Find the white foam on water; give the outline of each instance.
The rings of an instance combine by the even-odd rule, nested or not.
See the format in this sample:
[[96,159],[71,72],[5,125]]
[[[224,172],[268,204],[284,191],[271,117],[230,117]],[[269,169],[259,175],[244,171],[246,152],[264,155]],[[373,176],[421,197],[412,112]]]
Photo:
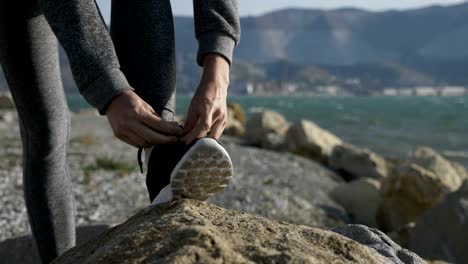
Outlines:
[[468,150],[464,151],[456,151],[444,150],[446,151],[442,151],[442,154],[447,157],[452,158],[459,158],[468,159]]

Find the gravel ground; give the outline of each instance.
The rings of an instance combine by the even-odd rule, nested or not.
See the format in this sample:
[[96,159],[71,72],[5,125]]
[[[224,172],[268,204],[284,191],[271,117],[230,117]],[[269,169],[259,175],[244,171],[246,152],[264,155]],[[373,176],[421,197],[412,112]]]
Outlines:
[[343,181],[337,174],[317,163],[290,153],[280,153],[257,148],[243,146],[224,139],[224,145],[230,155],[234,165],[234,177],[226,190],[213,196],[209,201],[222,207],[260,215],[272,219],[285,221],[290,223],[322,227],[335,227],[349,222],[349,218],[343,207],[337,204],[329,195],[331,190]]
[[[68,163],[76,201],[76,220],[78,225],[108,223],[113,224],[122,222],[138,210],[148,205],[148,199],[143,176],[138,170],[136,157],[137,151],[113,138],[112,133],[106,122],[105,118],[96,116],[95,112],[88,112],[72,116],[72,134],[70,140]],[[21,145],[18,126],[15,121],[10,124],[0,124],[0,154],[0,204],[2,208],[0,212],[0,241],[10,238],[30,233],[23,196],[22,184],[21,153]]]

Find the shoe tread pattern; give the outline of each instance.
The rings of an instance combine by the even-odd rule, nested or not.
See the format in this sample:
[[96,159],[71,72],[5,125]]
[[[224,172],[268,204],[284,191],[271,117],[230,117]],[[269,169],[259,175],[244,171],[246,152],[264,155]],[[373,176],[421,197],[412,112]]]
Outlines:
[[204,201],[214,194],[226,188],[233,175],[233,167],[229,156],[218,147],[207,145],[202,145],[197,147],[189,155],[181,165],[171,181],[171,185],[175,199],[180,198],[186,198],[200,200]]

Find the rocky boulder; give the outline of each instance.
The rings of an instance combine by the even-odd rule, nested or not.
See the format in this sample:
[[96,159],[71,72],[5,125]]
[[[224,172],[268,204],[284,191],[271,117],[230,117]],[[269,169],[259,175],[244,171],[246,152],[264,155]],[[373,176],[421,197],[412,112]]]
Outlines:
[[446,196],[445,200],[433,208],[429,210],[418,219],[414,228],[409,231],[409,247],[417,253],[427,259],[436,260],[444,260],[454,263],[468,263],[468,253],[467,249],[468,237],[468,181],[465,181],[461,187],[457,191]]
[[0,124],[12,124],[16,119],[17,114],[15,112],[11,111],[1,111],[0,109]]
[[409,156],[409,162],[417,164],[426,169],[436,174],[441,181],[452,191],[457,190],[460,186],[462,182],[466,177],[466,172],[464,168],[460,165],[449,161],[443,157],[443,156],[432,149],[427,147],[417,147]]
[[382,199],[377,218],[380,228],[386,231],[390,231],[395,230],[407,223],[413,221],[427,210],[433,207],[440,202],[441,202],[446,194],[452,191],[453,186],[442,177],[416,164],[410,163],[404,163],[397,166],[396,171],[382,181],[381,198]]
[[367,226],[376,227],[376,216],[380,201],[380,182],[376,180],[368,178],[361,178],[363,179],[356,180],[349,183],[343,183],[333,189],[330,194],[338,203],[342,205],[350,215],[353,222],[354,223],[362,224]]
[[228,106],[228,111],[227,113],[228,117],[226,127],[224,131],[224,134],[238,137],[242,137],[245,133],[245,129],[246,121],[245,113],[241,106],[239,104],[235,103],[229,103]]
[[273,221],[243,213],[223,209],[207,203],[190,200],[183,200],[145,209],[122,224],[111,229],[90,242],[72,249],[54,261],[55,264],[68,263],[251,263],[397,263],[389,261],[375,250],[356,242],[337,233],[320,229]]
[[362,225],[348,225],[350,226],[338,227],[331,230],[351,239],[376,250],[380,254],[386,258],[386,263],[413,264],[425,264],[426,262],[414,253],[408,250],[401,247],[396,243],[392,241],[389,237],[382,232],[376,229],[367,227]]
[[459,177],[460,177],[464,180],[468,179],[468,172],[464,166],[459,163],[455,162],[451,162],[452,167],[454,168]]
[[251,116],[247,122],[245,136],[247,143],[265,148],[273,149],[277,149],[281,146],[283,142],[284,136],[289,126],[289,124],[284,117],[280,114],[276,112],[268,110],[263,111],[255,113]]
[[347,179],[370,178],[380,180],[384,178],[388,175],[388,167],[385,159],[377,154],[367,149],[359,148],[348,144],[344,144],[335,147],[332,152],[329,162],[330,167],[341,172]]
[[247,118],[246,120],[246,115],[245,111],[240,104],[233,102],[229,102],[227,105],[229,111],[231,112],[234,119],[238,120],[241,124],[245,126],[246,124]]
[[317,161],[327,164],[333,149],[334,148],[343,142],[336,136],[312,122],[307,120],[301,120],[301,121],[294,123],[287,131],[285,139],[285,146],[290,151]]
[[15,107],[15,106],[14,102],[10,93],[6,92],[0,92],[0,109],[14,109]]
[[345,209],[330,197],[329,192],[344,181],[337,174],[316,162],[290,153],[283,153],[239,145],[233,142],[230,137],[224,137],[221,142],[230,154],[234,165],[234,176],[231,182],[225,190],[213,196],[210,201],[222,207],[246,212],[263,216],[272,219],[285,221],[296,224],[324,227],[332,227],[350,222]]

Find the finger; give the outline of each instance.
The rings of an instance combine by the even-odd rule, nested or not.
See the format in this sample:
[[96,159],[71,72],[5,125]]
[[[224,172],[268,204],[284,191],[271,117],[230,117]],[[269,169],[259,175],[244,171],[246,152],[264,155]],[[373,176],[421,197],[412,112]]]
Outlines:
[[159,116],[152,114],[149,113],[144,115],[143,116],[141,120],[144,124],[153,129],[159,132],[170,135],[181,135],[183,130],[180,127],[162,119]]
[[175,136],[170,136],[159,133],[155,131],[141,123],[139,123],[132,127],[132,131],[144,140],[149,146],[153,145],[164,144],[174,143],[178,141],[177,137]]
[[139,146],[128,138],[129,137],[123,136],[118,139],[124,142],[129,145],[134,146],[132,147],[138,148]]
[[186,132],[186,133],[181,139],[181,141],[186,143],[187,144],[188,144],[195,139],[194,130],[195,130],[197,126],[198,120],[195,120],[191,122],[193,122],[193,125],[191,125],[192,129]]
[[139,147],[149,147],[150,145],[142,138],[138,135],[130,131],[130,133],[126,134],[125,138],[126,137],[132,144],[130,144],[138,148]]
[[196,126],[185,136],[185,140],[186,144],[188,144],[194,140],[198,138],[205,137],[210,129],[211,128],[211,124],[210,124],[204,119],[199,118],[197,121]]
[[221,118],[217,120],[213,125],[210,132],[208,133],[208,137],[213,138],[218,140],[221,136],[224,130],[225,126],[225,119],[221,119]]
[[203,129],[202,133],[205,133],[205,135],[210,131],[213,124],[216,120],[213,120],[213,115],[209,109],[206,109],[206,110],[200,121],[202,122],[201,127]]
[[183,131],[183,135],[185,135],[192,130],[195,126],[197,120],[197,116],[195,112],[189,110],[187,114],[185,125]]
[[196,136],[192,139],[194,139],[208,135],[207,134],[211,128],[213,119],[209,109],[205,109],[205,111],[198,119],[196,125],[192,130],[194,135]]

